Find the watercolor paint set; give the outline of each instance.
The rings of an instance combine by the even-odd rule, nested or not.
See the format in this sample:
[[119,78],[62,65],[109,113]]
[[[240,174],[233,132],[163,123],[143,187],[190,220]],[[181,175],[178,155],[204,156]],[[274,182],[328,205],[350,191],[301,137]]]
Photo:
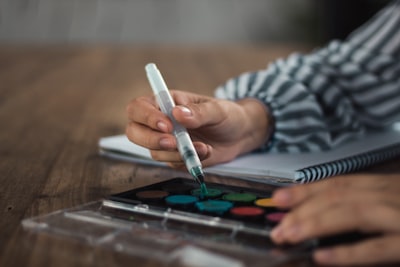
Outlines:
[[[149,185],[113,195],[103,202],[103,210],[111,209],[114,215],[118,218],[145,222],[149,225],[156,225],[175,233],[184,233],[184,236],[190,240],[205,240],[213,242],[222,246],[233,245],[244,250],[248,249],[266,254],[266,251],[272,251],[276,254],[293,256],[306,255],[316,246],[316,240],[293,246],[278,247],[269,240],[270,231],[285,215],[287,211],[276,208],[271,199],[272,190],[261,190],[215,183],[207,183],[207,194],[203,195],[198,183],[191,179],[179,178],[169,180]],[[120,210],[117,216],[115,210]]]
[[83,241],[93,246],[109,249],[124,255],[147,257],[161,262],[166,266],[203,266],[198,262],[189,262],[200,257],[204,260],[204,266],[282,266],[285,262],[309,259],[310,253],[318,244],[314,239],[294,246],[276,246],[269,238],[270,231],[285,215],[286,211],[277,209],[271,201],[272,185],[270,190],[262,190],[207,182],[207,195],[202,194],[199,184],[193,180],[185,178],[174,178],[169,180],[148,185],[112,195],[103,200],[33,218],[25,219],[22,223],[25,229],[48,233],[62,237],[72,238]]
[[209,225],[215,228],[221,227],[241,232],[249,232],[268,237],[270,229],[278,223],[285,215],[286,211],[276,208],[271,199],[271,192],[227,185],[214,183],[207,183],[207,193],[203,194],[198,184],[193,180],[182,178],[175,178],[170,180],[131,190],[113,195],[103,205],[128,211],[174,220],[200,225]]

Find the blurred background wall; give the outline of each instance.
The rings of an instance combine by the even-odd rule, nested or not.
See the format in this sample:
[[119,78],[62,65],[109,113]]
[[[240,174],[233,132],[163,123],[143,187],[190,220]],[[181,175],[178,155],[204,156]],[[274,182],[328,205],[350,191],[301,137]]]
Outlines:
[[352,29],[358,26],[387,2],[382,0],[193,0],[0,0],[0,43],[24,43],[28,42],[45,43],[163,43],[171,44],[180,43],[190,44],[233,43],[292,42],[305,43],[322,43],[332,38],[343,38]]

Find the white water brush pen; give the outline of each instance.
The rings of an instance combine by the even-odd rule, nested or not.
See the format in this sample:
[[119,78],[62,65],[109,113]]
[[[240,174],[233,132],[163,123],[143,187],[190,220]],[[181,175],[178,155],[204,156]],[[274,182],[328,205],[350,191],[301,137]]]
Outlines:
[[162,112],[170,118],[173,124],[173,133],[176,139],[178,150],[189,172],[201,186],[201,191],[204,196],[208,193],[204,180],[204,174],[200,160],[194,147],[191,139],[186,129],[176,121],[172,114],[172,110],[175,105],[174,101],[160,72],[154,63],[150,63],[145,66],[146,74],[154,94],[155,94],[157,102]]

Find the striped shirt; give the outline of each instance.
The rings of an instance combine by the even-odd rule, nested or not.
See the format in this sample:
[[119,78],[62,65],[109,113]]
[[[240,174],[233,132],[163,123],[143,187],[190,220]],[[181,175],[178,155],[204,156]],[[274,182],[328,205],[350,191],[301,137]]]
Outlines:
[[334,40],[325,47],[306,55],[295,53],[284,59],[278,59],[263,70],[245,73],[229,80],[225,84],[218,87],[215,93],[215,97],[233,100],[245,98],[257,98],[268,106],[275,123],[273,136],[262,149],[281,152],[300,152],[325,150],[336,146],[351,138],[364,134],[368,129],[381,128],[389,125],[400,118],[400,1],[394,1],[378,13],[364,25],[350,34],[346,40],[342,41]]

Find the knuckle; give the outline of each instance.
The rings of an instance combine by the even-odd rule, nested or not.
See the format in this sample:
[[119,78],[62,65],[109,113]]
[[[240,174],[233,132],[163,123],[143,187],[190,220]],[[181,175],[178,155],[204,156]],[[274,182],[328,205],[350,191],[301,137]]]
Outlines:
[[131,100],[127,105],[125,109],[127,111],[125,112],[129,114],[130,113],[131,113],[132,108],[132,104],[133,100]]
[[343,191],[342,187],[333,187],[329,189],[328,188],[326,195],[328,201],[332,204],[336,204],[340,203],[343,199]]
[[158,139],[156,139],[151,135],[145,135],[143,138],[142,142],[143,146],[148,148],[153,149],[157,147],[158,147]]
[[301,186],[288,188],[289,195],[293,197],[292,198],[291,201],[294,202],[298,201],[307,197],[311,195],[311,191],[309,187],[305,185],[303,186]]
[[350,186],[351,182],[352,179],[347,178],[349,177],[341,176],[343,177],[339,177],[335,179],[332,179],[333,186],[336,188],[348,188],[346,187]]
[[135,109],[135,107],[139,104],[137,103],[139,98],[134,98],[136,99],[132,99],[127,105],[126,108],[126,112],[129,114],[133,113]]
[[160,161],[161,160],[159,156],[159,153],[158,152],[154,150],[150,150],[150,152],[151,158],[157,161]]
[[135,142],[135,138],[134,137],[136,136],[132,133],[134,132],[133,127],[134,129],[134,123],[132,122],[128,122],[128,123],[125,128],[125,133],[129,141],[130,140],[131,142]]
[[125,135],[127,136],[128,140],[132,141],[132,139],[130,138],[132,138],[130,134],[130,124],[129,122],[125,128]]
[[363,221],[368,222],[369,220],[369,214],[371,210],[371,207],[368,205],[363,204],[365,203],[356,203],[354,204],[353,204],[351,209],[353,218],[357,220],[355,221]]
[[144,124],[152,128],[153,129],[157,129],[157,124],[159,120],[154,116],[151,116],[149,113],[145,118]]
[[159,140],[157,134],[149,133],[147,131],[143,131],[140,126],[138,128],[136,123],[130,122],[127,126],[125,131],[127,139],[130,141],[138,145],[145,147],[149,149],[158,149],[159,147]]

